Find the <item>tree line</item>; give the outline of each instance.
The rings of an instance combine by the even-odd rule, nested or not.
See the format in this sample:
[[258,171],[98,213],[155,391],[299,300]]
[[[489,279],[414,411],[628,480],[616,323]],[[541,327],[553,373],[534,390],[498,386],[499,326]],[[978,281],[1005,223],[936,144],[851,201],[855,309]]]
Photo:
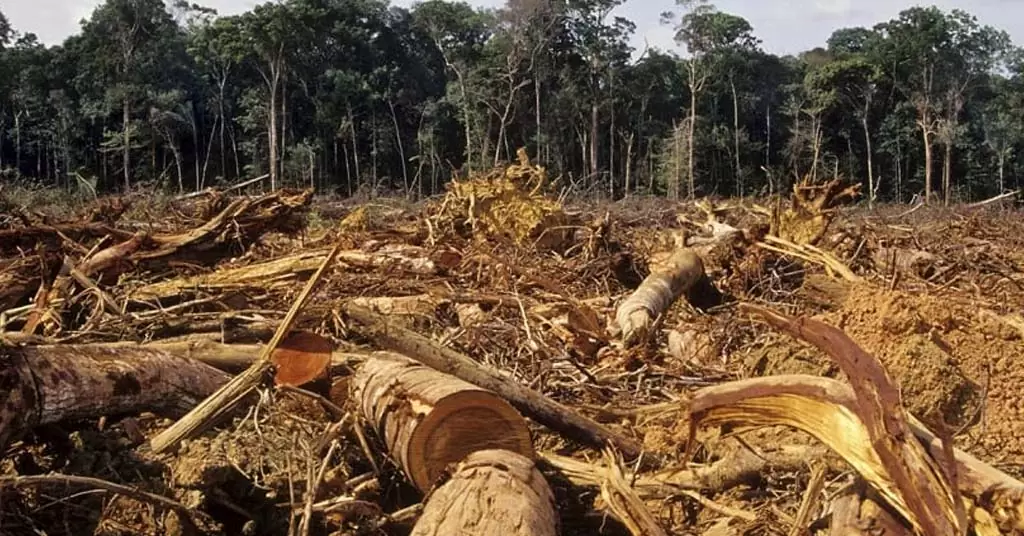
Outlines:
[[719,10],[705,0],[677,0],[677,9],[662,16],[686,54],[630,47],[636,24],[611,12],[625,0],[509,0],[501,9],[482,9],[460,1],[426,0],[405,9],[380,0],[282,0],[231,17],[183,0],[105,0],[61,46],[43,46],[32,33],[19,32],[0,14],[0,178],[108,192],[147,187],[186,191],[267,174],[271,186],[309,186],[343,195],[372,191],[419,197],[440,193],[449,178],[512,160],[521,146],[577,194],[612,196],[647,194],[674,196],[776,194],[804,177],[860,180],[870,200],[905,201],[915,195],[946,202],[973,199],[1020,187],[1021,160],[1015,157],[1024,146],[1024,60],[1005,32],[980,23],[968,12],[916,6],[874,26],[837,29],[821,47],[788,57],[767,53],[746,18]]

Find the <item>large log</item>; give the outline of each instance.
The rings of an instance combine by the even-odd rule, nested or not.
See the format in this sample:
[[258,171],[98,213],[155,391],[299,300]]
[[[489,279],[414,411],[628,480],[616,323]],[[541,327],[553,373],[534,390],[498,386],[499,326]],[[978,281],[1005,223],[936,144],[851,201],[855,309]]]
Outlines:
[[554,505],[554,497],[546,481],[530,459],[517,453],[501,450],[486,450],[472,453],[457,466],[450,479],[430,496],[418,521],[411,532],[411,536],[436,536],[462,534],[499,534],[505,536],[553,536],[559,533],[559,521]]
[[622,333],[623,344],[628,347],[646,340],[656,318],[666,312],[675,301],[701,280],[705,274],[702,259],[691,249],[679,249],[663,263],[659,263],[632,294],[620,304],[616,312],[616,321]]
[[374,427],[386,443],[388,450],[416,486],[426,493],[451,464],[457,463],[473,452],[489,449],[502,449],[533,458],[534,452],[527,423],[510,404],[496,394],[449,375],[441,373],[398,354],[378,351],[358,369],[351,382],[351,398],[358,404],[360,412]]
[[176,416],[184,413],[229,380],[229,376],[216,368],[172,353],[142,346],[131,348],[106,347],[99,345],[82,345],[14,346],[0,344],[0,451],[33,427],[74,419],[150,411]]
[[[518,410],[537,422],[571,439],[599,448],[611,445],[633,460],[641,454],[642,447],[636,440],[622,435],[574,411],[536,391],[504,376],[496,370],[448,347],[444,347],[429,338],[390,322],[386,317],[366,308],[350,303],[343,303],[342,308],[346,315],[357,322],[352,328],[360,334],[370,339],[381,347],[406,355],[434,369],[496,393],[508,401]],[[649,454],[644,458],[649,460],[654,458]]]

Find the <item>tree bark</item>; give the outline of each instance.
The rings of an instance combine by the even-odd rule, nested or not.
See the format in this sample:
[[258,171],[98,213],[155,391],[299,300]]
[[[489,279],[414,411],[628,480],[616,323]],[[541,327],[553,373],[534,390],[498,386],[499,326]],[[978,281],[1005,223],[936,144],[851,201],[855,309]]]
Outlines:
[[869,190],[868,195],[868,200],[869,208],[872,208],[876,197],[876,190],[873,172],[873,162],[872,164],[873,155],[872,142],[867,117],[862,117],[862,125],[864,133],[866,146],[866,160]]
[[696,116],[697,95],[698,89],[694,79],[695,75],[692,70],[696,67],[691,66],[690,118],[688,128],[687,167],[688,165],[688,195],[691,199],[695,197],[695,176],[694,149],[695,139],[694,141]]
[[598,147],[599,125],[599,108],[595,95],[594,100],[591,106],[591,121],[589,138],[589,165],[590,175],[592,180],[597,178],[599,169],[598,166]]
[[738,191],[740,198],[744,195],[744,187],[742,174],[740,150],[740,142],[738,98],[734,78],[730,74],[730,86],[732,95],[733,111],[734,154],[735,172]]
[[489,449],[503,449],[532,459],[534,453],[528,425],[510,404],[494,393],[430,368],[398,354],[377,352],[361,366],[351,381],[352,391],[351,398],[356,401],[363,416],[372,424],[387,445],[388,450],[419,490],[426,494],[446,471],[449,464],[457,463],[473,452]]
[[408,169],[402,141],[401,134],[394,105],[392,100],[388,98],[388,103],[390,114],[395,132],[395,137],[400,158],[403,177],[403,183],[407,197],[411,197],[411,185],[409,181]]
[[131,186],[130,173],[130,147],[131,143],[130,134],[130,99],[126,96],[123,102],[123,160],[124,168],[123,173],[125,192],[129,191]]
[[943,178],[943,193],[944,205],[948,206],[950,204],[951,192],[951,175],[952,153],[952,141],[950,140],[944,144]]
[[461,534],[495,534],[513,536],[554,536],[560,533],[560,524],[554,504],[554,496],[548,484],[531,459],[514,452],[494,449],[474,452],[459,463],[448,481],[431,494],[422,514],[411,532],[411,536],[439,536]]
[[142,347],[122,350],[97,345],[9,346],[0,345],[0,384],[8,387],[0,393],[0,450],[36,426],[72,419],[94,418],[107,415],[148,411],[164,412],[172,416],[182,415],[229,380],[229,375],[212,367],[174,354]]
[[15,169],[18,175],[21,173],[21,142],[20,119],[23,112],[19,111],[14,114],[16,150],[15,155]]
[[616,312],[616,321],[622,332],[623,346],[632,346],[646,339],[655,319],[663,313],[683,294],[695,285],[705,275],[703,261],[692,249],[679,249],[662,266],[656,266],[633,293],[621,303]]
[[926,123],[926,119],[921,119],[921,125],[925,156],[925,202],[930,204],[932,193],[932,175],[933,169],[932,154],[931,135],[930,126]]

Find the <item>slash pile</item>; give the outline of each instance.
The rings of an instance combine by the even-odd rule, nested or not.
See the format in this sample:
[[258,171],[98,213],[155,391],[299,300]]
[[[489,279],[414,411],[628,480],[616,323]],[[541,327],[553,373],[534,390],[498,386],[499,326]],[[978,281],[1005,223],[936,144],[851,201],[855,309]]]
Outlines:
[[521,152],[519,162],[453,182],[445,198],[417,206],[345,205],[339,218],[312,217],[323,208],[310,191],[279,191],[252,197],[212,193],[155,208],[110,198],[67,221],[21,210],[0,223],[0,534],[460,534],[868,534],[882,526],[896,534],[1023,534],[1024,525],[1024,332],[1024,224],[1016,211],[999,207],[870,211],[850,206],[858,191],[841,183],[797,184],[788,200],[671,203],[638,199],[602,206],[565,206],[551,194],[546,173]]

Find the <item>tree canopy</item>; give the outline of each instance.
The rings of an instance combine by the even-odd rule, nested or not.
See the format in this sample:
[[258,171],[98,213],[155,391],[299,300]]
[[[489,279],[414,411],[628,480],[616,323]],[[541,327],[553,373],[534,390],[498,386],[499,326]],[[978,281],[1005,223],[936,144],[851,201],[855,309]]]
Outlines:
[[425,0],[404,9],[380,0],[281,0],[230,17],[182,0],[104,0],[65,43],[47,47],[0,15],[0,178],[74,188],[84,178],[106,193],[141,186],[183,191],[268,173],[272,186],[305,185],[344,195],[370,191],[420,197],[440,193],[449,177],[513,159],[520,146],[580,195],[750,195],[781,191],[806,175],[863,181],[869,200],[905,200],[916,194],[948,202],[983,197],[1021,186],[1024,100],[1024,57],[1003,31],[981,24],[966,11],[914,6],[872,27],[839,28],[821,47],[783,58],[766,52],[751,23],[739,14],[722,12],[707,0],[678,0],[680,11],[663,15],[685,53],[630,47],[636,25],[613,12],[624,0],[510,0],[499,9],[476,8],[463,1]]

